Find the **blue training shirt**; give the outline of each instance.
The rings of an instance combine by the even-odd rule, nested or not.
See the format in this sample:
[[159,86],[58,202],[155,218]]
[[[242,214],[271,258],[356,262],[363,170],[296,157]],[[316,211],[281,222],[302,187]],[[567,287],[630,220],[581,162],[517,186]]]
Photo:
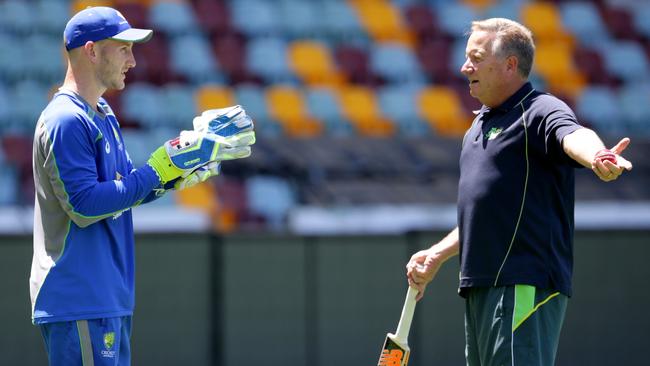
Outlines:
[[570,296],[573,260],[574,204],[574,168],[581,166],[563,151],[562,142],[564,137],[582,127],[577,123],[575,115],[565,103],[551,95],[535,91],[529,82],[497,108],[482,107],[464,138],[460,159],[460,174],[458,200],[458,214],[461,270],[459,291],[463,296],[466,288],[526,284],[557,291]]
[[148,165],[135,170],[125,148],[117,119],[104,99],[100,98],[96,112],[77,94],[67,91],[61,91],[55,95],[42,113],[36,127],[33,145],[33,165],[35,185],[34,240],[34,252],[30,280],[33,323],[38,324],[52,322],[131,315],[134,307],[134,238],[131,207],[155,199],[160,182],[154,170]]

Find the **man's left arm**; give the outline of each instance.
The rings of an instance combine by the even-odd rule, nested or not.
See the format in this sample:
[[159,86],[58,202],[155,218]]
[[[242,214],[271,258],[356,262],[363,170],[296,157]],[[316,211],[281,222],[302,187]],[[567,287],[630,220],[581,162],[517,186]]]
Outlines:
[[585,167],[590,169],[602,180],[608,182],[616,179],[626,170],[632,170],[632,163],[620,155],[630,143],[630,139],[626,137],[621,140],[611,149],[607,149],[598,135],[590,129],[586,128],[580,128],[563,137],[562,144],[563,151],[574,160]]

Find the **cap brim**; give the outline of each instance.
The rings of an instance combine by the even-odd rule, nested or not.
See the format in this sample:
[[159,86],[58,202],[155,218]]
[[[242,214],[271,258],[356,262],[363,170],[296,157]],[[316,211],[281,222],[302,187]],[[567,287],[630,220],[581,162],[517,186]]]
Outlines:
[[115,40],[122,41],[139,43],[149,41],[153,35],[153,31],[146,29],[131,28],[121,32],[110,38]]

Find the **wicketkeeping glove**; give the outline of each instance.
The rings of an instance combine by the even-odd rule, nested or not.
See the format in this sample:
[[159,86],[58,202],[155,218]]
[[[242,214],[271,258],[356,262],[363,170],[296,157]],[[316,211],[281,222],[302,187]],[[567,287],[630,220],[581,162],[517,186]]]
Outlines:
[[220,166],[221,162],[215,161],[208,164],[198,168],[186,177],[180,178],[174,182],[173,187],[176,190],[180,190],[191,187],[195,185],[203,182],[210,178],[210,177],[218,175],[220,172]]
[[248,116],[243,108],[239,105],[218,109],[205,110],[201,115],[194,118],[193,122],[194,130],[201,132],[208,132],[227,137],[239,134],[243,132],[252,131],[254,127],[252,119]]
[[198,168],[214,161],[230,160],[250,156],[251,152],[250,145],[255,142],[255,136],[253,131],[244,132],[233,136],[225,137],[210,133],[191,131],[182,131],[179,137],[166,142],[152,154],[147,163],[156,171],[163,185],[168,182],[179,177],[187,177]]

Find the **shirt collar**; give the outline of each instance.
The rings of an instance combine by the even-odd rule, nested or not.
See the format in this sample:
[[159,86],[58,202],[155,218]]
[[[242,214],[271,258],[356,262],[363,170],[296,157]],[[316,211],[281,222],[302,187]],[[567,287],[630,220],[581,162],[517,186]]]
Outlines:
[[482,113],[488,113],[491,111],[497,111],[503,113],[508,112],[521,102],[523,98],[529,94],[533,89],[531,82],[526,82],[523,86],[507,99],[500,105],[492,108],[487,106],[483,105],[480,111]]

